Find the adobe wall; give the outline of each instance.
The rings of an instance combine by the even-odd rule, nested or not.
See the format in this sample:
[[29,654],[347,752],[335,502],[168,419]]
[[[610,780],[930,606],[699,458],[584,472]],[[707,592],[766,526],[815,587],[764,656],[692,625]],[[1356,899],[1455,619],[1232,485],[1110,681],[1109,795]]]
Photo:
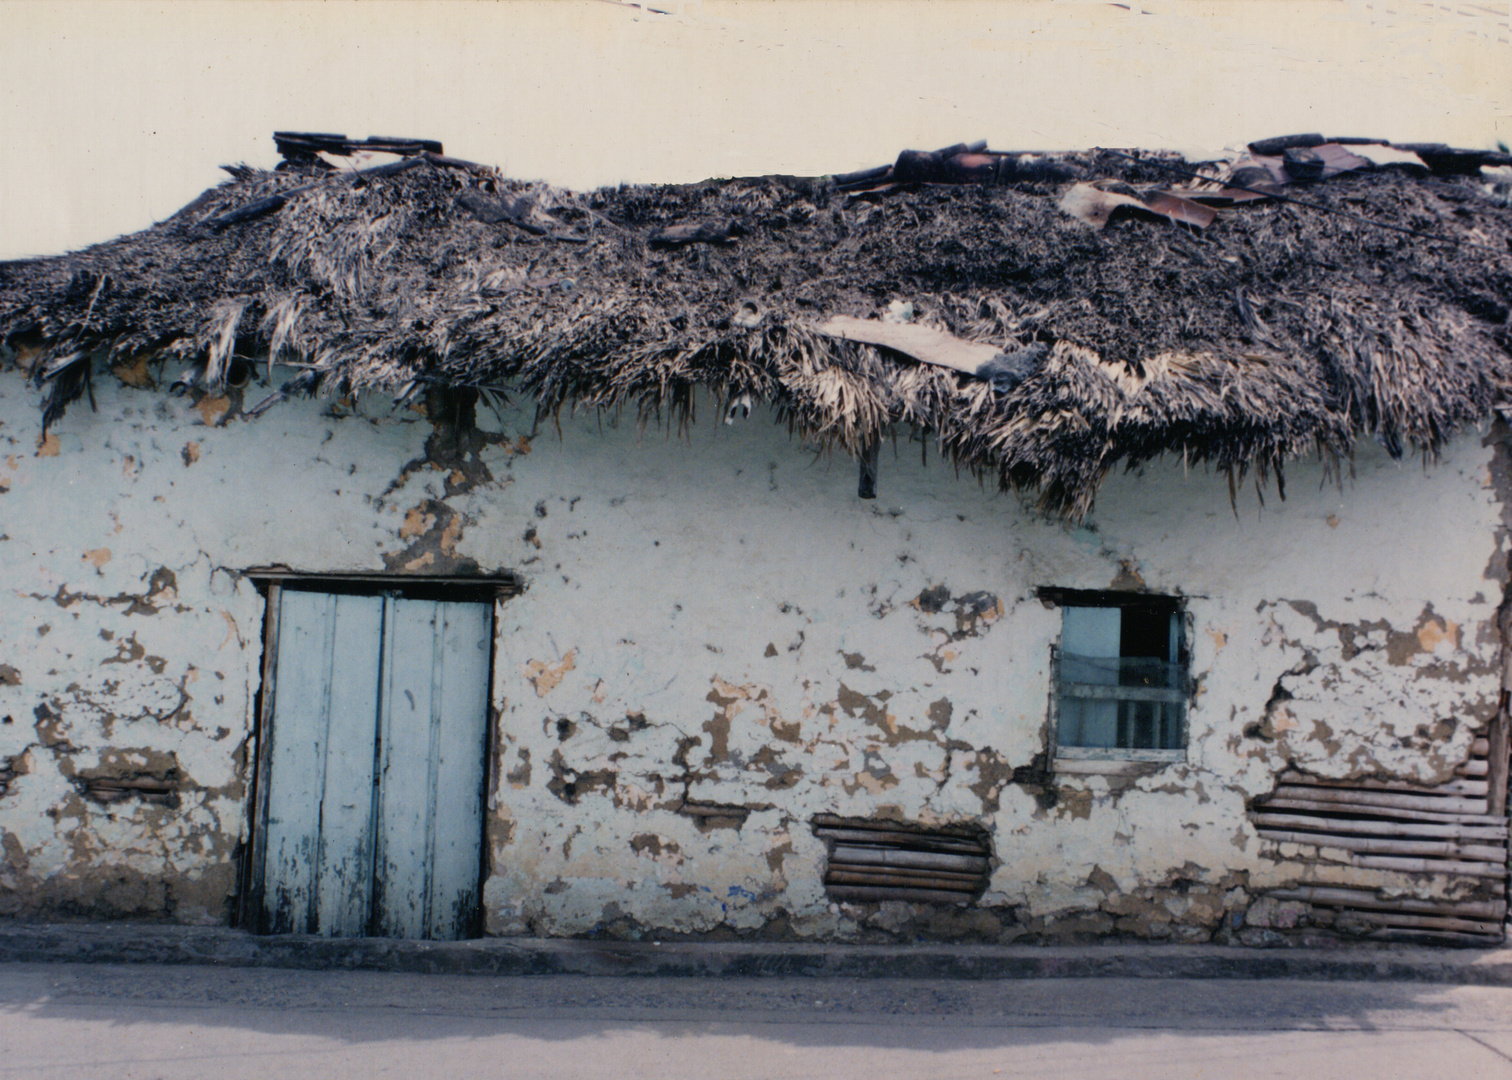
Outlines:
[[[1463,884],[1315,862],[1307,851],[1259,840],[1245,810],[1289,763],[1321,775],[1446,780],[1494,709],[1500,679],[1496,619],[1507,559],[1492,448],[1472,433],[1430,469],[1362,446],[1342,491],[1312,462],[1288,470],[1286,502],[1241,489],[1235,516],[1224,477],[1169,461],[1110,479],[1083,527],[1046,521],[907,444],[883,447],[877,500],[857,500],[855,462],[808,451],[763,415],[725,427],[707,402],[688,438],[591,415],[531,429],[531,410],[478,411],[485,438],[454,452],[421,413],[380,403],[289,402],[247,422],[240,395],[191,401],[137,388],[152,376],[141,366],[95,380],[98,413],[78,402],[39,450],[37,394],[11,369],[0,383],[0,914],[220,921],[230,919],[246,813],[264,603],[242,569],[278,563],[303,571],[521,572],[528,590],[500,607],[494,685],[498,749],[488,813],[487,929],[493,934],[768,934],[844,939],[922,935],[1001,940],[1102,932],[1203,941],[1262,890],[1303,880],[1450,892]],[[1140,777],[1050,776],[1043,770],[1051,652],[1061,618],[1035,594],[1040,587],[1145,589],[1184,597],[1195,686],[1187,760]],[[978,906],[832,905],[820,885],[826,850],[809,825],[816,813],[923,823],[979,823],[992,833],[997,863]]]

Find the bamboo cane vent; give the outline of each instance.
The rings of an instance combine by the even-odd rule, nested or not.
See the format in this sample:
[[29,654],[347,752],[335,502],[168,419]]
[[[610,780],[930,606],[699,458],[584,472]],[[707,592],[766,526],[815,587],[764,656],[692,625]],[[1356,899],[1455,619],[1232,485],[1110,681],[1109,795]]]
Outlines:
[[981,827],[967,825],[931,828],[900,823],[847,819],[821,814],[813,819],[814,833],[827,842],[828,856],[824,879],[826,893],[831,900],[860,903],[893,900],[912,902],[968,904],[978,899],[988,885],[993,859],[990,837]]

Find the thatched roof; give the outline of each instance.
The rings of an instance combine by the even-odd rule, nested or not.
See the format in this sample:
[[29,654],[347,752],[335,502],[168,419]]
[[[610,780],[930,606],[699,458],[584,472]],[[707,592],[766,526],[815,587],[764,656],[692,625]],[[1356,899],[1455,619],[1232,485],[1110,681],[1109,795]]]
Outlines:
[[[297,388],[344,394],[372,388],[404,396],[434,385],[498,388],[534,397],[543,407],[627,408],[674,421],[690,419],[696,389],[767,402],[804,437],[858,454],[891,431],[912,427],[962,466],[1034,495],[1048,511],[1084,515],[1108,469],[1167,453],[1262,477],[1300,454],[1347,455],[1361,436],[1431,453],[1457,430],[1512,402],[1512,207],[1482,168],[1512,159],[1421,147],[1408,165],[1358,166],[1334,176],[1339,150],[1266,147],[1250,161],[1194,165],[1168,154],[995,155],[961,147],[848,177],[739,179],[574,193],[516,181],[414,144],[396,164],[361,172],[331,170],[297,143],[277,172],[230,167],[231,179],[151,229],[64,256],[0,264],[0,334],[48,391],[45,423],[84,390],[88,368],[153,355],[193,360],[198,392],[217,389],[240,356],[305,367]],[[840,334],[835,316],[914,322],[1000,354],[1009,374],[992,380]]]

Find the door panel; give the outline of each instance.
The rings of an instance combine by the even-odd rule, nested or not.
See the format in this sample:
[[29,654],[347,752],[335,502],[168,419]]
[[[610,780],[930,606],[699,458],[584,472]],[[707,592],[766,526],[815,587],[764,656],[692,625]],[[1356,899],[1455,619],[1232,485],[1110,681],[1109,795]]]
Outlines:
[[377,932],[383,936],[449,938],[468,933],[476,904],[480,866],[484,737],[486,729],[489,611],[485,605],[396,599],[390,601],[386,649],[396,660],[387,667],[381,729],[380,842],[376,874],[382,898]]
[[326,594],[283,590],[280,599],[279,633],[266,820],[263,925],[274,932],[359,934],[365,931],[371,874],[373,743],[378,692],[376,640],[382,617],[382,598]]

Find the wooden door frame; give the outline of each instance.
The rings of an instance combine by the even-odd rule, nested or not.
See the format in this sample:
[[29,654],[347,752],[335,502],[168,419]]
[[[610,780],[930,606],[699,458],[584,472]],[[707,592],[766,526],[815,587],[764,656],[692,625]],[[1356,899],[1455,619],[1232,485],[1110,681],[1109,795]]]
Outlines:
[[[247,756],[251,772],[243,822],[245,838],[239,851],[237,900],[233,914],[233,925],[260,934],[264,889],[268,772],[270,767],[272,711],[275,700],[280,597],[285,586],[320,592],[365,595],[397,594],[405,597],[489,603],[489,655],[485,725],[483,794],[486,814],[488,797],[496,781],[497,711],[493,704],[499,605],[523,591],[523,580],[512,572],[476,577],[453,577],[351,573],[300,573],[280,566],[243,571],[264,596],[261,677],[253,706],[252,754]],[[482,900],[489,864],[486,821],[478,822],[483,834],[479,869],[479,908],[473,936],[481,936],[483,921]]]

